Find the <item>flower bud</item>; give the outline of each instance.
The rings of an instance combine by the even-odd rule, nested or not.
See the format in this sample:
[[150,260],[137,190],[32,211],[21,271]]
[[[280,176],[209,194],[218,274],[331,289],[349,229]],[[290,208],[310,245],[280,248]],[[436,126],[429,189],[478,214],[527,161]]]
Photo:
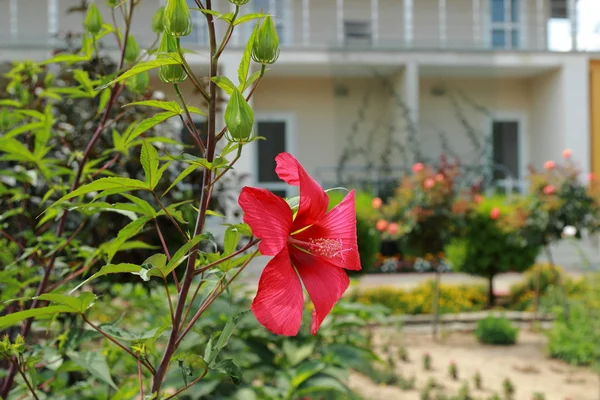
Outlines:
[[273,64],[277,59],[279,55],[279,41],[276,29],[271,16],[267,15],[262,22],[255,34],[252,52],[252,57],[255,62],[263,64]]
[[230,140],[235,141],[243,141],[248,139],[251,135],[254,123],[254,115],[251,108],[240,91],[235,87],[231,95],[225,111],[224,117],[230,136]]
[[164,7],[160,7],[154,15],[152,19],[152,28],[153,32],[158,33],[162,33],[164,29],[164,19],[165,9]]
[[188,5],[185,0],[168,0],[164,14],[164,29],[166,33],[176,37],[186,36],[190,34],[192,30],[192,21]]
[[138,57],[139,53],[139,47],[136,40],[133,36],[129,36],[127,39],[126,47],[125,52],[125,60],[130,63],[132,63],[136,61]]
[[491,211],[490,212],[490,217],[492,220],[496,220],[500,218],[501,213],[500,209],[497,207],[493,207]]
[[87,32],[93,35],[97,35],[100,31],[102,27],[103,23],[102,17],[95,3],[91,3],[88,9],[86,17],[84,22],[84,26]]
[[247,4],[250,1],[248,0],[229,0],[229,2],[235,5],[240,6]]
[[114,8],[115,7],[119,4],[119,0],[107,0],[106,2],[108,7]]
[[[177,83],[181,82],[187,78],[187,76],[181,64],[174,64],[172,65],[164,65],[159,68],[159,77],[163,83]],[[166,57],[160,53],[172,53],[177,51],[176,37],[170,35],[165,32],[162,36],[161,42],[159,45],[157,58]]]
[[148,87],[149,83],[149,75],[147,71],[145,71],[128,78],[126,81],[127,88],[133,92],[140,94],[145,92]]

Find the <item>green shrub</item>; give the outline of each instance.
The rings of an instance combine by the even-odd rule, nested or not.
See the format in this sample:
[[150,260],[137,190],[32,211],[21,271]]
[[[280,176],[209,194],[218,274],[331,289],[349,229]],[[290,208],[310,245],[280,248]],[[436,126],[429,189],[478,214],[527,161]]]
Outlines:
[[[357,241],[360,259],[362,268],[361,272],[368,272],[373,270],[376,260],[377,254],[379,253],[381,244],[380,237],[373,224],[375,216],[372,206],[372,202],[373,196],[364,192],[356,192],[356,199],[357,229]],[[330,203],[328,207],[332,208],[341,202],[346,193],[341,191],[336,190],[329,192]]]
[[[540,250],[540,246],[528,236],[524,222],[527,218],[527,214],[523,206],[523,198],[509,204],[504,197],[485,198],[473,211],[467,214],[463,235],[452,243],[449,247],[454,268],[463,272],[483,277],[489,280],[488,295],[489,306],[494,306],[493,279],[497,274],[510,271],[522,271],[532,266]],[[498,216],[491,218],[492,210],[498,211]]]
[[513,326],[513,325],[510,321],[503,317],[498,317],[490,316],[477,322],[477,327],[474,333],[479,342],[486,344],[501,345],[511,345],[516,343],[518,332],[518,328]]

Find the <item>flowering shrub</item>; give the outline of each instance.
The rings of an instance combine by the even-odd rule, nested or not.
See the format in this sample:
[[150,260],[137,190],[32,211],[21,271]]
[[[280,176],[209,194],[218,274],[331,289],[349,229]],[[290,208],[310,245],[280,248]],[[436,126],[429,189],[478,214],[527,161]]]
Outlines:
[[592,233],[598,229],[600,218],[600,188],[592,174],[588,178],[588,182],[582,181],[579,170],[571,160],[571,151],[567,148],[563,153],[564,163],[560,164],[550,161],[545,162],[543,171],[537,171],[531,167],[529,179],[533,201],[531,205],[532,214],[536,215],[536,223],[540,232],[542,244],[545,245],[561,239],[565,227],[575,227],[575,238],[580,238],[584,229]]
[[455,255],[454,266],[461,271],[488,279],[488,306],[493,307],[495,300],[493,285],[493,279],[497,274],[510,271],[523,271],[533,265],[540,249],[539,245],[532,234],[529,220],[527,199],[515,199],[509,203],[502,197],[484,198],[469,214],[465,215],[465,226],[462,235],[454,241],[464,249],[462,253]]
[[451,164],[442,156],[438,167],[427,166],[419,163],[412,167],[413,174],[403,179],[393,198],[386,205],[381,208],[381,216],[377,224],[377,229],[382,232],[382,238],[387,239],[398,240],[403,254],[424,257],[428,255],[429,261],[437,267],[442,258],[445,247],[450,241],[453,236],[460,232],[462,216],[469,209],[472,197],[477,193],[464,193],[459,190],[456,180],[459,174],[458,163]]
[[[37,397],[43,390],[45,398],[105,398],[108,386],[121,398],[173,399],[211,374],[226,374],[235,385],[241,381],[241,371],[226,347],[247,311],[232,314],[218,324],[201,324],[212,304],[231,289],[231,285],[258,253],[274,257],[263,271],[251,309],[257,322],[275,334],[296,335],[300,329],[304,305],[303,283],[313,304],[311,332],[314,336],[350,283],[344,269],[361,270],[356,241],[354,192],[350,192],[335,208],[328,209],[328,196],[292,155],[283,152],[276,159],[278,176],[290,185],[299,187],[300,197],[286,201],[263,189],[245,187],[239,197],[245,223],[223,220],[223,238],[216,238],[207,223],[207,216],[222,218],[213,205],[218,183],[233,170],[247,145],[256,140],[253,111],[249,104],[268,67],[279,58],[278,38],[272,15],[258,13],[242,14],[247,0],[233,0],[223,5],[224,13],[214,8],[212,0],[196,1],[199,9],[189,9],[187,0],[169,0],[148,23],[158,35],[158,47],[141,50],[130,30],[139,0],[107,0],[114,25],[107,24],[93,2],[87,10],[82,38],[75,53],[61,53],[41,63],[19,63],[10,71],[8,88],[0,101],[0,258],[3,268],[0,272],[0,329],[6,334],[0,341],[0,398]],[[241,24],[256,23],[241,55],[236,82],[219,74],[219,63],[233,33]],[[202,78],[189,65],[181,38],[204,25],[210,41]],[[115,69],[78,70],[76,63],[97,64],[99,44],[112,39],[120,52]],[[131,293],[111,293],[97,284],[121,275],[144,283],[144,289]],[[172,88],[177,101],[147,98],[149,71],[156,70],[161,83]],[[77,130],[65,128],[61,110],[84,99],[84,121]],[[188,141],[156,136],[154,128],[173,118],[182,121]],[[301,386],[311,377],[333,378],[311,361],[312,371],[297,380],[292,372],[286,378]],[[111,308],[138,312],[137,325],[125,326]],[[203,103],[196,108],[184,99],[180,86],[189,84]],[[55,82],[52,71],[60,64],[77,85]],[[101,213],[110,215],[110,229],[93,231]],[[129,107],[141,107],[155,112],[137,119]],[[206,128],[197,128],[192,114],[206,116]],[[280,397],[292,397],[304,393],[299,385]],[[221,91],[226,94],[226,107],[220,111]],[[194,24],[195,18],[206,18],[206,24]],[[133,294],[146,301],[132,302]],[[189,189],[180,190],[185,180]],[[164,294],[158,299],[156,287]]]

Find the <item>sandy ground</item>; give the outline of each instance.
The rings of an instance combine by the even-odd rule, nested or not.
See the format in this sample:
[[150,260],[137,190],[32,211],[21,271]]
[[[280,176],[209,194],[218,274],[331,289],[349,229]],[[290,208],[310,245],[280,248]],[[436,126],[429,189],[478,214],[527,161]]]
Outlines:
[[[368,378],[357,373],[351,375],[349,386],[369,400],[393,400],[398,399],[419,400],[420,391],[431,376],[445,387],[444,394],[455,394],[466,380],[469,384],[472,396],[476,399],[487,399],[495,392],[502,395],[502,383],[505,378],[510,378],[516,389],[515,400],[531,400],[534,392],[544,393],[546,400],[599,400],[600,382],[597,375],[587,369],[570,366],[560,361],[549,359],[545,353],[545,336],[521,330],[517,344],[513,346],[487,346],[479,344],[471,333],[452,333],[443,338],[440,343],[433,342],[430,335],[422,334],[383,332],[380,340],[390,343],[401,343],[408,349],[409,363],[398,361],[396,371],[406,377],[416,376],[416,390],[404,391],[396,387],[377,385]],[[458,368],[459,380],[455,381],[449,377],[448,367],[451,362],[455,362]],[[433,370],[424,372],[422,356],[428,352],[431,356]],[[481,375],[483,384],[483,390],[474,390],[473,377],[478,370]],[[397,354],[398,345],[391,345],[388,353]],[[382,353],[384,360],[388,356]]]

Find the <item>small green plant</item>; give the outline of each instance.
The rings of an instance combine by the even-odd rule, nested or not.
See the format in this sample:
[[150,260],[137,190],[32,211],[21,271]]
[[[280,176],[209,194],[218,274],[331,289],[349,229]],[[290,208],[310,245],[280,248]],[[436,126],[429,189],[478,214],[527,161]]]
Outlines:
[[406,363],[410,362],[409,355],[407,350],[405,346],[400,346],[399,350],[398,351],[398,356],[400,360]]
[[424,370],[429,371],[432,369],[432,364],[431,366],[432,361],[431,356],[429,353],[425,353],[423,356],[423,366]]
[[448,373],[450,377],[454,380],[458,380],[458,369],[456,364],[453,360],[449,365],[448,369]]
[[546,396],[542,393],[540,392],[534,392],[532,396],[532,400],[546,400]]
[[488,397],[488,400],[502,400],[499,394],[498,393],[494,393]]
[[503,317],[490,316],[477,322],[477,327],[474,333],[480,343],[498,345],[510,345],[515,344],[519,330],[510,321]]
[[503,386],[504,400],[513,400],[516,390],[514,385],[510,379],[509,378],[505,378],[503,382]]
[[392,369],[395,369],[396,365],[396,360],[391,354],[389,355],[388,356],[387,361],[389,365]]
[[474,379],[474,385],[477,390],[482,390],[483,386],[482,379],[482,377],[479,371],[477,371],[474,376],[473,381]]
[[416,377],[414,376],[409,377],[411,378],[405,378],[404,376],[400,375],[398,384],[401,390],[405,391],[414,390],[414,389],[416,385]]
[[440,388],[441,386],[433,377],[429,377],[425,386],[426,388],[431,390],[436,388]]
[[467,382],[464,382],[462,386],[460,387],[456,400],[472,400],[473,398],[471,397],[470,390],[469,386]]
[[420,393],[420,400],[433,400],[432,398],[431,389],[427,388],[423,388]]
[[437,391],[435,395],[435,400],[450,400],[450,398],[442,391]]

